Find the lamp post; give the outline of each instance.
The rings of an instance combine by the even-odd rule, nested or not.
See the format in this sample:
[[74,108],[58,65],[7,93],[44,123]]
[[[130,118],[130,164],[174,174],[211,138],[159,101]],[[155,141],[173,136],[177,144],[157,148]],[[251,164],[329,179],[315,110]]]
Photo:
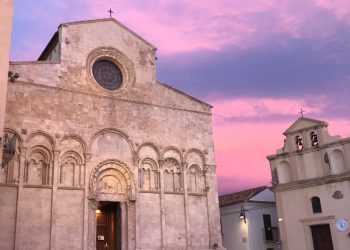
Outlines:
[[246,216],[245,211],[246,211],[244,207],[245,206],[241,206],[241,211],[239,217],[239,218],[244,220],[245,225],[246,223]]

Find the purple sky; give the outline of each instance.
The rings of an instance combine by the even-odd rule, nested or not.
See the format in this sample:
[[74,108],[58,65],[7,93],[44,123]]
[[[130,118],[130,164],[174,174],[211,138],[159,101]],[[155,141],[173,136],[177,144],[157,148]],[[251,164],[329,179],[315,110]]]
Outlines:
[[346,0],[200,0],[150,0],[146,1],[136,0],[41,0],[39,4],[34,4],[32,0],[15,0],[14,23],[11,60],[36,60],[60,23],[88,19],[109,17],[107,10],[111,7],[115,12],[114,17],[158,47],[157,75],[158,79],[214,105],[213,116],[218,169],[219,191],[225,193],[264,184],[269,184],[270,179],[269,166],[266,155],[274,153],[283,143],[282,132],[298,118],[298,111],[302,108],[306,110],[306,116],[327,121],[330,125],[329,129],[332,134],[339,134],[345,137],[350,135],[350,82],[350,1]]

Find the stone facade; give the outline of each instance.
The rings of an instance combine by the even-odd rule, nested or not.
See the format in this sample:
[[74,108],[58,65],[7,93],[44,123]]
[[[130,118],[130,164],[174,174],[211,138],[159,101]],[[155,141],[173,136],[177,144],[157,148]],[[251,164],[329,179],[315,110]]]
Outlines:
[[280,149],[273,155],[267,156],[270,162],[278,215],[280,219],[279,226],[283,245],[283,249],[290,250],[298,249],[302,250],[323,249],[333,249],[337,250],[350,249],[350,230],[347,225],[350,221],[350,138],[342,138],[338,136],[330,136],[327,130],[328,123],[321,121],[301,117],[289,128],[283,133],[286,137],[284,147]]
[[[0,220],[4,226],[0,227],[0,249],[96,249],[96,214],[100,205],[113,202],[119,205],[121,229],[120,236],[121,245],[119,249],[199,249],[222,249],[218,204],[211,116],[211,106],[172,88],[156,80],[155,47],[114,19],[96,20],[62,24],[40,57],[39,61],[10,63],[11,70],[20,73],[21,78],[8,85],[5,131],[9,140],[5,157],[6,164],[0,171]],[[119,67],[123,75],[122,87],[115,91],[107,91],[96,82],[91,69],[94,62],[103,59],[110,60]]]
[[13,0],[4,0],[0,2],[0,24],[1,22],[0,31],[0,56],[1,54],[0,61],[0,167],[1,167],[3,136],[4,123],[5,115],[6,97],[8,76],[9,62],[10,50],[12,27],[13,5]]

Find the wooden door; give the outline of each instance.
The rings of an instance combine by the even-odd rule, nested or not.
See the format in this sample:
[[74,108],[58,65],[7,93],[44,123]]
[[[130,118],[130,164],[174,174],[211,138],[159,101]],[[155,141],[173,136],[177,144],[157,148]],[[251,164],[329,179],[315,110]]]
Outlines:
[[317,225],[311,226],[312,236],[313,240],[314,250],[334,250],[333,246],[331,233],[329,224],[324,224],[320,225]]
[[100,203],[97,210],[96,215],[97,228],[96,229],[96,250],[121,250],[121,242],[120,238],[121,234],[120,211],[119,203],[115,203],[111,202],[112,203]]

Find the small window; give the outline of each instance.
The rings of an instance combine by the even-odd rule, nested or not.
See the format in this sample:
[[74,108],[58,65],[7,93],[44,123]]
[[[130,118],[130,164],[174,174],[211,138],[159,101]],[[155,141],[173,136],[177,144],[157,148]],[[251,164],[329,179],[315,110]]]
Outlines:
[[314,131],[313,130],[310,134],[311,144],[313,147],[318,146],[319,142],[318,141],[317,133]]
[[266,241],[272,241],[273,239],[273,235],[271,223],[271,218],[270,214],[263,214],[263,218],[264,226],[265,237]]
[[320,203],[320,198],[316,196],[315,196],[311,198],[312,208],[313,209],[313,213],[322,213],[321,202]]
[[297,136],[295,137],[296,145],[298,150],[302,150],[303,148],[303,141],[301,136]]

